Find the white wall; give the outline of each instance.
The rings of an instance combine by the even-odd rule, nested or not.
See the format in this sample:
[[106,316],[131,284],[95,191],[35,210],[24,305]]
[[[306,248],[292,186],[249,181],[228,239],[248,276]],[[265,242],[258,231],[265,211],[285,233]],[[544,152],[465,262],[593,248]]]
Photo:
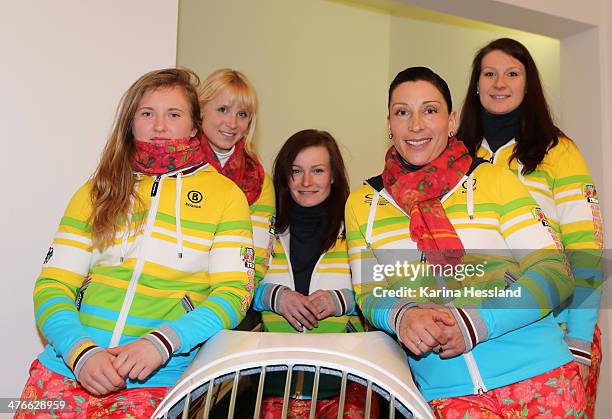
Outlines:
[[91,174],[110,128],[115,108],[121,95],[137,77],[147,71],[175,65],[178,0],[116,0],[98,1],[64,0],[51,2],[35,0],[5,0],[0,3],[0,49],[4,58],[0,70],[0,116],[2,160],[0,168],[4,184],[0,209],[0,263],[2,287],[0,294],[0,326],[4,343],[0,350],[0,397],[19,397],[26,379],[29,365],[42,349],[35,327],[32,297],[33,285],[62,213],[71,195]]

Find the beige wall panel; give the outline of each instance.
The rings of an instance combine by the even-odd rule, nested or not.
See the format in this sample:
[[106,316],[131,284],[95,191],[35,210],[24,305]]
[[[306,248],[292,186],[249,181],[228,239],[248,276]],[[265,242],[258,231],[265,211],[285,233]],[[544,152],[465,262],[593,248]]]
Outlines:
[[532,54],[538,66],[549,104],[556,120],[560,119],[560,47],[559,40],[491,25],[487,25],[463,19],[446,16],[436,13],[408,9],[412,11],[398,13],[391,18],[390,77],[407,67],[418,65],[428,66],[441,75],[448,83],[451,90],[455,110],[459,112],[465,96],[470,74],[472,60],[477,50],[492,40],[502,37],[511,37],[525,44]]
[[341,144],[353,187],[359,185],[362,179],[374,175],[382,166],[385,147],[386,92],[388,80],[389,42],[389,14],[371,9],[320,0],[239,0],[213,1],[183,0],[180,6],[178,64],[192,68],[203,77],[219,67],[230,67],[243,71],[255,85],[260,99],[260,112],[256,140],[258,149],[265,167],[270,171],[273,158],[280,147],[289,136],[299,130],[313,128],[329,130]]

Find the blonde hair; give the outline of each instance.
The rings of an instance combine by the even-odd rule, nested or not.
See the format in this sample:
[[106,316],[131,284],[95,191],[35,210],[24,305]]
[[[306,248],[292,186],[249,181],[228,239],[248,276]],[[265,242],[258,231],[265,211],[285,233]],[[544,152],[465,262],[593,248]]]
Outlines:
[[258,103],[256,91],[251,83],[244,74],[236,70],[224,68],[211,73],[203,82],[199,95],[200,107],[203,109],[206,104],[212,100],[224,89],[228,89],[230,100],[230,104],[237,104],[244,107],[251,116],[248,132],[245,137],[245,150],[251,155],[255,155],[252,144],[253,136],[255,131]]
[[135,151],[134,138],[132,132],[132,122],[142,97],[150,90],[177,87],[182,88],[190,107],[193,128],[197,130],[197,135],[201,138],[200,111],[197,92],[200,80],[194,72],[186,69],[168,68],[147,73],[134,82],[124,94],[119,103],[111,132],[101,156],[100,161],[91,179],[92,184],[91,195],[93,210],[90,221],[92,230],[93,247],[101,250],[112,245],[121,222],[125,222],[133,200],[135,209],[142,208],[142,202],[135,189],[136,180],[132,170],[132,161]]

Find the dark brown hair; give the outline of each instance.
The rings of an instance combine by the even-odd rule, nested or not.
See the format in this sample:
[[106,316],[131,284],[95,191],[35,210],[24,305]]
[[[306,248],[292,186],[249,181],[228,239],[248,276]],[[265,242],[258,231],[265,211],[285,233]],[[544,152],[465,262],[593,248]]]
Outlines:
[[[298,154],[303,150],[310,147],[323,146],[328,150],[331,174],[333,180],[322,227],[322,242],[320,252],[323,253],[332,247],[336,241],[343,222],[345,205],[350,189],[343,158],[335,139],[328,132],[312,129],[306,129],[293,134],[284,144],[275,158],[273,168],[273,179],[276,195],[276,220],[275,227],[277,232],[283,232],[289,227],[292,202],[288,181],[292,173],[292,166]],[[341,235],[345,235],[343,228]]]
[[532,57],[526,47],[516,40],[508,38],[500,38],[491,42],[479,50],[473,60],[470,80],[462,110],[457,137],[464,142],[471,155],[475,156],[482,142],[484,133],[483,129],[482,114],[484,110],[477,92],[483,57],[492,51],[499,50],[515,58],[524,65],[526,72],[526,93],[520,106],[522,110],[520,130],[511,159],[517,159],[524,165],[523,174],[533,172],[543,159],[549,149],[557,145],[559,136],[564,135],[560,129],[554,125],[544,94],[537,67]]
[[428,82],[434,86],[440,93],[443,97],[447,106],[448,113],[452,113],[452,100],[450,90],[445,80],[430,69],[426,67],[409,67],[397,74],[389,86],[388,95],[388,107],[390,107],[392,94],[395,89],[401,84],[405,82],[410,82],[423,81]]

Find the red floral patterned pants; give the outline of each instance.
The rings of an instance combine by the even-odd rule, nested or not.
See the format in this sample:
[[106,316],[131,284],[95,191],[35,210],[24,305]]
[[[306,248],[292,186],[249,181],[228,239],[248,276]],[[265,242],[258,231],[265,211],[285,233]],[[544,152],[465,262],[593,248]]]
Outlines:
[[[365,417],[366,388],[358,383],[351,383],[347,386],[346,393],[346,398],[342,417],[349,419],[360,419]],[[263,399],[260,419],[279,419],[282,417],[283,397],[267,397]],[[317,401],[316,412],[315,417],[322,419],[338,418],[339,396],[331,398]],[[312,401],[308,400],[290,399],[287,418],[290,419],[297,419],[308,418]],[[372,393],[372,400],[370,418],[378,418],[379,414],[379,409],[375,393]]]
[[597,383],[600,371],[600,368],[602,360],[601,337],[601,331],[598,325],[596,325],[593,338],[591,358],[591,364],[589,370],[589,377],[585,389],[587,402],[587,406],[585,410],[586,416],[587,419],[592,419],[594,418],[597,390]]
[[452,419],[485,419],[502,418],[506,419],[531,418],[583,418],[586,405],[586,398],[584,388],[576,362],[571,362],[541,375],[506,386],[491,390],[481,395],[474,395],[431,400],[430,404],[437,418]]
[[14,415],[16,419],[86,418],[139,418],[150,417],[168,391],[168,387],[135,388],[118,391],[102,397],[93,396],[89,393],[76,381],[56,373],[48,369],[36,359],[30,367],[30,375],[22,394],[22,400],[53,400],[65,402],[65,407],[56,411],[45,412],[39,411],[21,411]]

